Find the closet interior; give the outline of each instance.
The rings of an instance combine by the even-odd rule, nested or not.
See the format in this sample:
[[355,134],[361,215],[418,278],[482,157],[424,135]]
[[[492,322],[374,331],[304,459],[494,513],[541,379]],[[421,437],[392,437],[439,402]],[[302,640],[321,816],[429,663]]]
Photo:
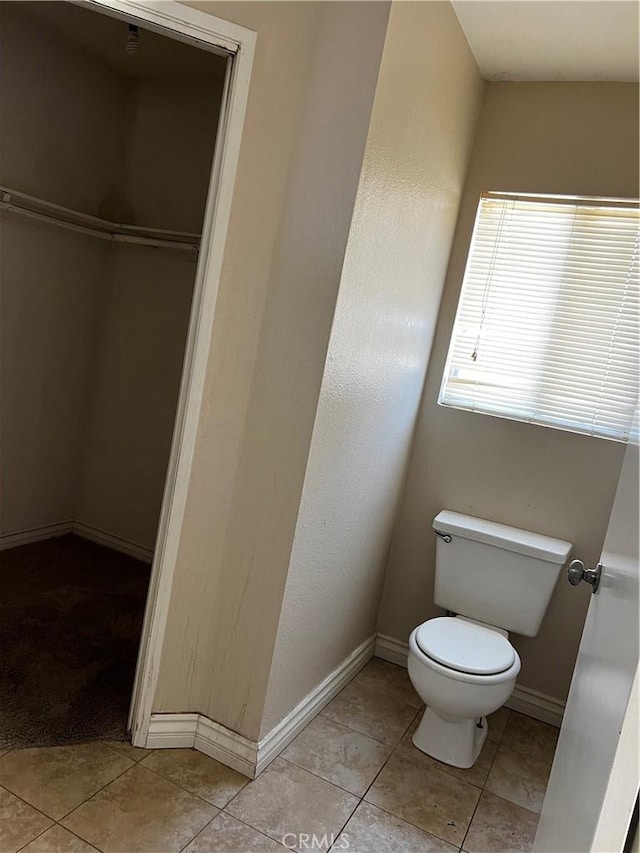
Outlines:
[[0,747],[124,739],[147,590],[176,413],[202,227],[226,68],[225,58],[92,10],[63,2],[1,2],[0,7],[0,619]]

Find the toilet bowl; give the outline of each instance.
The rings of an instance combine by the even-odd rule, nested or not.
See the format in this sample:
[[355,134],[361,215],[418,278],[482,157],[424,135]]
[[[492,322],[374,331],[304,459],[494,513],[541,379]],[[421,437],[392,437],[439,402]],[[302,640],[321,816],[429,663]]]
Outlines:
[[430,619],[413,630],[409,642],[408,672],[414,687],[427,706],[421,721],[412,738],[414,745],[422,751],[443,762],[457,767],[472,767],[480,752],[488,733],[486,716],[501,707],[512,694],[520,668],[520,659],[503,630],[464,617],[459,616]]

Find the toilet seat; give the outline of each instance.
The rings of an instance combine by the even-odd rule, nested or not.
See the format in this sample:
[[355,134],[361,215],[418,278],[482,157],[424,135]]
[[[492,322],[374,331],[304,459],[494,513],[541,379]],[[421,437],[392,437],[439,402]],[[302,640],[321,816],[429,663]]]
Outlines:
[[518,656],[508,639],[497,631],[458,617],[440,617],[429,620],[418,627],[415,632],[415,640],[418,650],[438,667],[442,667],[464,675],[487,677],[496,676],[511,670]]

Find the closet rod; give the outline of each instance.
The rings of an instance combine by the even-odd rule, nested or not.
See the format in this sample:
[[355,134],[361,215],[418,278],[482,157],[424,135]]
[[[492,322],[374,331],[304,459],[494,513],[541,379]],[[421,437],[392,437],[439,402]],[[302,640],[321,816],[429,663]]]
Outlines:
[[0,186],[0,210],[11,212],[81,233],[115,242],[192,251],[198,251],[200,236],[194,233],[113,223],[69,208]]

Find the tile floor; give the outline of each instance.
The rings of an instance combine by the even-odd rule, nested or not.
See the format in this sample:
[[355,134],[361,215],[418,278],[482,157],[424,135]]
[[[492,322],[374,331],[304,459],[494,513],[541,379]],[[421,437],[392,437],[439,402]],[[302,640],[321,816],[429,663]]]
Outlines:
[[255,782],[193,750],[145,751],[117,742],[12,750],[0,755],[0,853],[53,853],[135,853],[248,853],[262,851],[327,849],[335,838],[334,850],[355,853],[455,853],[498,853],[527,851],[532,843],[556,744],[557,729],[504,709],[491,716],[488,740],[476,765],[467,771],[443,765],[413,748],[410,738],[419,718],[421,704],[403,669],[375,658],[302,732]]

